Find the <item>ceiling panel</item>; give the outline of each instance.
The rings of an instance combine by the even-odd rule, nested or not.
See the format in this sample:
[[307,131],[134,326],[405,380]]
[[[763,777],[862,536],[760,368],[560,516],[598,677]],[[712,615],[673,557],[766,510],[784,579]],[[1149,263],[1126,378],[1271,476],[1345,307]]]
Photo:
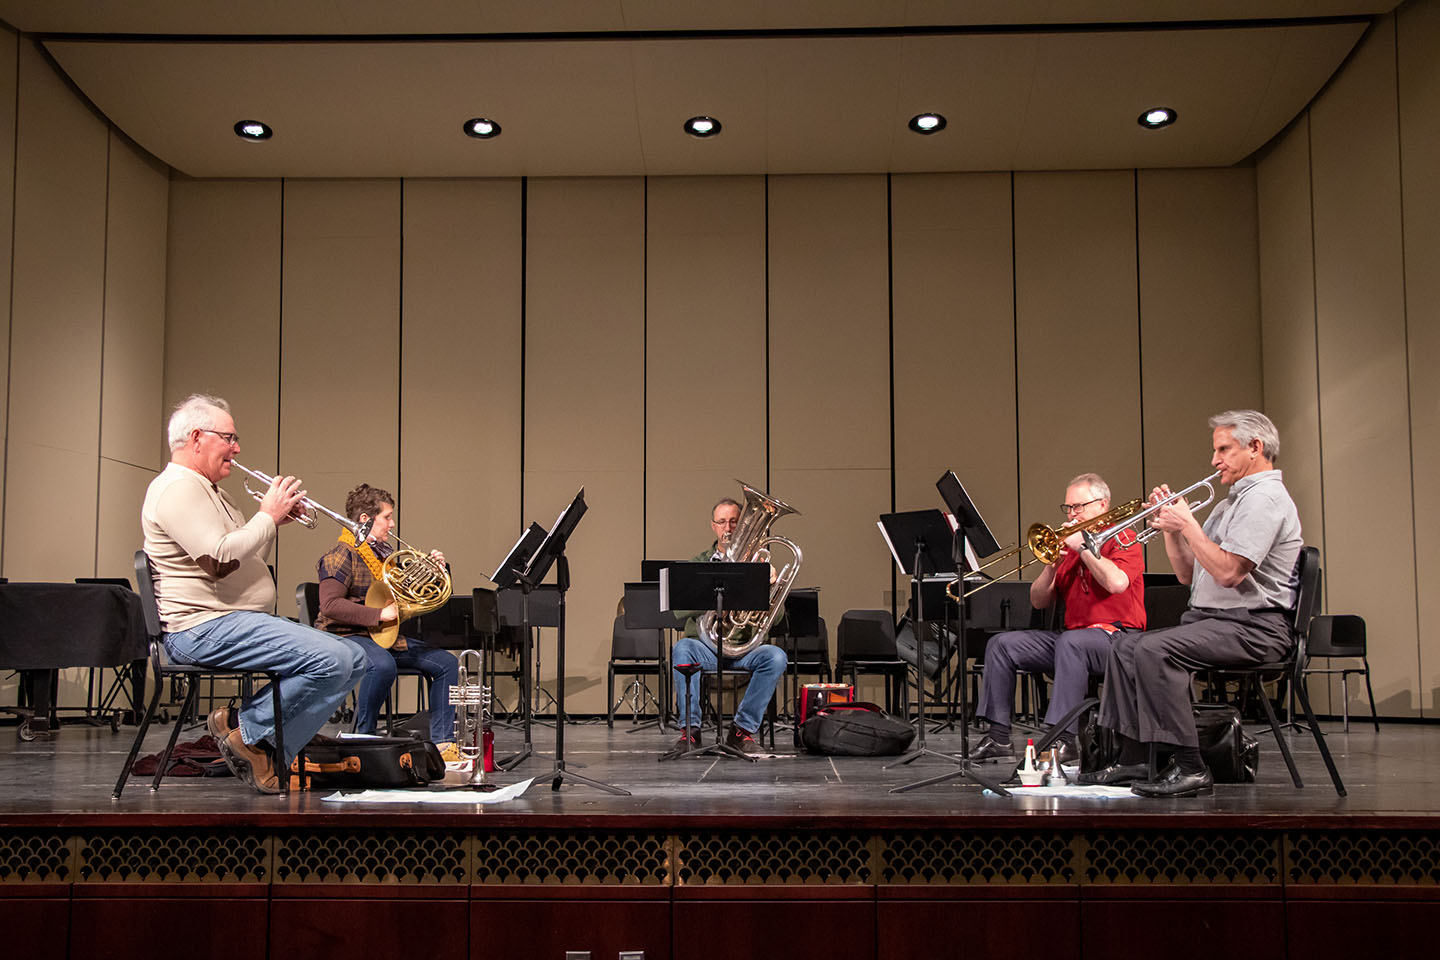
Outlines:
[[[45,46],[78,87],[127,135],[179,171],[197,177],[393,177],[800,173],[1206,166],[1240,162],[1295,116],[1335,70],[1364,30],[1363,21],[1319,25],[965,34],[391,42],[361,41],[176,41],[48,40]],[[1160,103],[1178,109],[1181,122],[1161,132],[1144,131],[1134,122],[1141,110]],[[683,134],[681,122],[701,112],[721,119],[725,129],[714,140],[698,141]],[[939,134],[921,138],[904,127],[910,116],[927,109],[945,113],[950,125]],[[276,128],[273,141],[242,143],[231,130],[239,119],[261,119]],[[481,114],[502,124],[502,136],[482,142],[463,136],[462,121]]]

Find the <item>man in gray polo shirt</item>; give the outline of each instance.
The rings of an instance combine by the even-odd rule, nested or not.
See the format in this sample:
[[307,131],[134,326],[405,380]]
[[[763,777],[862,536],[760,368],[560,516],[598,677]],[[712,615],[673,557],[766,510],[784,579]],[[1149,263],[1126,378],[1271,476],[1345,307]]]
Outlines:
[[[1182,498],[1152,514],[1149,524],[1163,531],[1166,553],[1179,580],[1191,586],[1190,606],[1177,627],[1121,637],[1112,644],[1098,723],[1119,733],[1123,750],[1117,763],[1081,777],[1081,783],[1132,783],[1132,792],[1148,797],[1188,797],[1213,792],[1213,778],[1200,755],[1190,699],[1193,672],[1213,666],[1259,663],[1285,656],[1292,642],[1287,614],[1296,600],[1295,567],[1303,544],[1297,510],[1275,465],[1280,440],[1272,422],[1259,411],[1237,409],[1209,418],[1213,434],[1212,466],[1220,471],[1219,483],[1230,486],[1229,496],[1214,507],[1202,528]],[[1145,781],[1150,743],[1174,745],[1174,759],[1155,781]],[[1170,495],[1168,486],[1152,491],[1152,503]]]

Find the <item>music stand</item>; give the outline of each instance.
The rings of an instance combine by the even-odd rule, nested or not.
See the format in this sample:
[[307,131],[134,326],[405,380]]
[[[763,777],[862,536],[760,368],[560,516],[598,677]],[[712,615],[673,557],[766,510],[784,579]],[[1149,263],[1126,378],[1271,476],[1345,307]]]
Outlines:
[[[661,705],[659,717],[636,726],[625,732],[633,733],[652,728],[666,729],[670,721],[669,678],[670,667],[671,631],[683,628],[684,624],[671,611],[660,611],[658,573],[661,568],[657,568],[655,581],[627,582],[624,586],[624,625],[630,629],[654,629],[660,631],[662,660],[658,677]],[[666,566],[672,561],[663,561]]]
[[[747,563],[686,562],[672,564],[660,572],[660,607],[662,611],[681,610],[714,611],[717,628],[724,623],[724,610],[767,610],[770,602],[770,565],[766,563]],[[757,759],[725,743],[723,722],[724,664],[723,643],[717,639],[716,648],[717,702],[715,743],[685,751],[677,756],[707,755],[733,757],[753,762]]]
[[[983,555],[995,553],[1001,548],[953,471],[947,471],[937,482],[937,488],[957,521],[951,533],[951,559],[949,569],[958,573],[957,559],[963,555],[968,545]],[[967,661],[966,638],[968,624],[967,605],[962,594],[956,632],[961,676],[959,686],[961,748],[958,770],[893,788],[891,793],[900,793],[961,778],[968,777],[1000,796],[1011,797],[1010,791],[977,772],[969,759],[968,738],[968,698],[964,675]]]
[[[801,637],[819,636],[819,611],[818,588],[794,588],[787,594],[784,605],[785,614],[781,622],[783,628],[779,635],[792,641],[790,649],[786,651],[788,661],[786,675],[787,682],[782,699],[782,705],[790,721],[797,721],[793,709],[799,686],[798,669],[798,649],[795,645]],[[778,635],[772,629],[771,638]]]
[[[531,634],[529,606],[529,589],[522,588],[521,674],[519,683],[517,708],[520,712],[523,740],[521,748],[514,754],[496,763],[499,769],[509,770],[533,755],[532,730],[532,719]],[[533,521],[519,538],[489,579],[497,585],[496,596],[503,589],[514,585],[545,539],[546,531]],[[484,612],[477,606],[475,612],[477,623]]]
[[526,592],[533,590],[547,575],[551,566],[555,566],[558,610],[557,623],[557,653],[555,765],[549,777],[554,791],[558,791],[566,779],[618,796],[630,796],[630,792],[566,769],[564,756],[565,696],[566,598],[569,585],[569,569],[565,551],[567,543],[587,509],[582,487],[555,522],[523,573],[517,575],[517,581]]

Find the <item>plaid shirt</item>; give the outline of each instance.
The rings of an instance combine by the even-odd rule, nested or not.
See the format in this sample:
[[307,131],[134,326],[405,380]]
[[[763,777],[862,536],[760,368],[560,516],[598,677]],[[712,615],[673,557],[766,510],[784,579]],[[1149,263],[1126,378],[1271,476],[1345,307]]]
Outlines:
[[[317,580],[334,579],[346,587],[346,597],[357,604],[363,605],[367,593],[374,580],[369,568],[354,548],[342,542],[338,542],[317,561]],[[319,612],[315,624],[316,628],[329,632],[348,635],[356,632],[356,624],[334,620]],[[370,544],[378,560],[383,560],[390,551],[387,545]]]

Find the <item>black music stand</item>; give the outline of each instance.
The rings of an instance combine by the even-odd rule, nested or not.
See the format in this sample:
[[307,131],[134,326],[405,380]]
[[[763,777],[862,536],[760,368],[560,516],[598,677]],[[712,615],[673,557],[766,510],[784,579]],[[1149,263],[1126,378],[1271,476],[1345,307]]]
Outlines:
[[[636,726],[625,732],[633,733],[652,728],[666,729],[671,718],[669,677],[670,669],[671,631],[683,629],[684,623],[668,611],[661,611],[659,603],[658,567],[654,581],[628,582],[624,585],[624,621],[627,628],[660,630],[662,639],[659,679],[661,708],[656,719]],[[663,561],[666,566],[672,561]]]
[[[1001,549],[955,474],[948,470],[936,484],[956,522],[949,536],[951,551],[948,569],[958,573],[967,546],[983,555],[994,553]],[[967,608],[962,594],[957,625],[958,652],[961,675],[960,685],[961,746],[958,770],[893,788],[891,793],[900,793],[961,778],[968,777],[1000,796],[1011,797],[1008,790],[977,772],[969,759],[968,738],[968,697],[963,675],[967,661],[966,638],[968,624]]]
[[[924,593],[925,573],[945,573],[955,571],[955,563],[951,554],[951,532],[942,513],[937,509],[882,514],[877,524],[901,572],[911,576],[911,595],[915,610],[914,630],[917,637],[925,635],[927,624],[924,612]],[[932,756],[954,763],[959,761],[949,755],[929,749],[926,743],[927,710],[926,695],[927,678],[922,664],[916,664],[917,734],[912,750],[884,768],[907,764],[925,756]]]
[[818,588],[792,588],[785,598],[784,615],[781,621],[783,628],[778,635],[773,629],[770,637],[782,636],[792,641],[791,649],[787,650],[788,660],[786,675],[787,682],[782,699],[782,707],[791,722],[786,725],[793,726],[798,720],[793,711],[799,688],[798,665],[798,651],[794,645],[801,637],[817,636],[819,632],[819,611]]
[[[770,602],[770,565],[766,563],[683,562],[670,565],[660,573],[660,607],[662,611],[681,610],[714,611],[717,626],[723,623],[725,610],[767,610]],[[727,744],[724,739],[724,655],[717,640],[716,659],[717,690],[716,739],[714,743],[684,751],[679,757],[706,755],[732,757],[754,762],[757,758]]]
[[[517,708],[520,712],[523,740],[521,748],[514,754],[496,763],[497,768],[508,770],[522,762],[533,754],[532,730],[533,716],[531,662],[532,631],[530,622],[529,599],[530,589],[522,587],[521,675],[519,684]],[[497,586],[496,599],[500,590],[514,586],[546,538],[546,531],[533,521],[520,537],[490,578]],[[482,613],[477,605],[475,615],[477,624]],[[493,646],[491,663],[493,671]]]
[[565,551],[568,541],[587,509],[582,488],[557,519],[523,573],[517,575],[517,581],[525,591],[534,590],[555,565],[558,609],[557,624],[557,665],[555,731],[555,766],[547,778],[551,780],[552,790],[558,791],[566,779],[618,796],[631,796],[630,792],[566,769],[564,756],[565,708],[566,595],[570,583],[568,562]]

